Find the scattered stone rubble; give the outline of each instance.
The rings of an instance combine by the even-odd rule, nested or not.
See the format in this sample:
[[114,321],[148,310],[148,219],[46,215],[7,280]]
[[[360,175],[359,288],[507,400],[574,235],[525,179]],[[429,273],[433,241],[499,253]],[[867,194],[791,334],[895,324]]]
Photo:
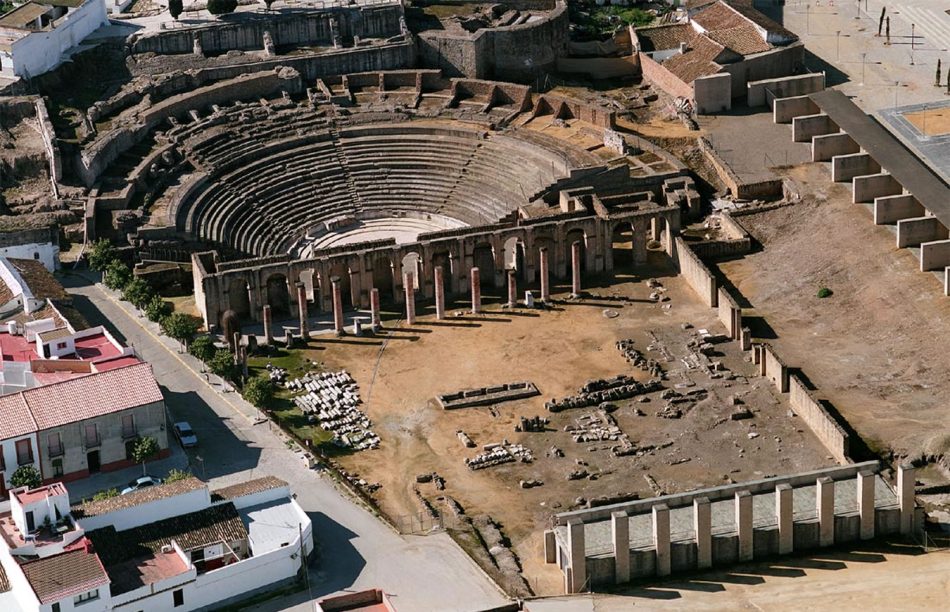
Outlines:
[[515,432],[543,432],[549,422],[547,418],[540,416],[536,416],[527,418],[522,416],[520,419],[520,423],[515,426]]
[[519,461],[523,463],[530,463],[534,460],[531,450],[520,444],[511,444],[506,440],[500,443],[487,444],[483,448],[483,452],[470,459],[466,457],[465,464],[472,470],[479,470],[511,462]]
[[608,379],[589,380],[580,390],[578,394],[561,400],[553,399],[545,403],[545,407],[552,413],[574,408],[583,408],[598,405],[605,402],[621,400],[652,392],[661,389],[661,381],[654,379],[641,384],[625,374]]
[[339,372],[324,372],[317,374],[308,374],[304,378],[291,381],[288,385],[290,389],[307,391],[302,395],[294,397],[293,401],[308,417],[311,422],[317,422],[324,429],[334,433],[334,443],[344,448],[359,450],[379,448],[380,438],[370,429],[371,423],[368,417],[356,407],[361,403],[358,391],[358,386],[350,374],[344,370]]
[[659,362],[651,358],[647,358],[639,351],[633,347],[634,339],[623,339],[616,342],[616,346],[628,363],[646,372],[650,372],[651,376],[658,378],[663,376],[663,369]]

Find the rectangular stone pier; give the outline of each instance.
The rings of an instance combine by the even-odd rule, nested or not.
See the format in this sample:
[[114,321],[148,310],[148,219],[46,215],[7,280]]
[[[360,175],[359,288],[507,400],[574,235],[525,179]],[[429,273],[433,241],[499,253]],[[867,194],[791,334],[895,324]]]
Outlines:
[[793,118],[792,122],[793,140],[796,142],[810,142],[814,136],[829,134],[838,132],[839,128],[829,116],[825,114],[817,114],[815,115],[806,115]]
[[903,187],[891,174],[880,173],[853,177],[852,181],[853,191],[853,203],[858,203],[873,202],[876,198],[884,196],[899,195],[903,194]]
[[874,221],[876,225],[892,224],[904,219],[919,217],[925,216],[926,212],[922,205],[910,194],[903,194],[878,197],[874,199]]
[[842,132],[831,134],[819,135],[812,138],[812,161],[817,162],[830,161],[834,156],[841,155],[852,154],[860,152],[860,148],[850,135]]
[[795,117],[816,114],[820,110],[817,105],[812,101],[808,95],[797,96],[775,99],[773,103],[773,122],[777,124],[787,124],[792,122]]
[[939,241],[925,242],[920,245],[921,250],[920,255],[920,268],[922,272],[930,271],[945,270],[947,266],[950,266],[950,240],[943,240]]
[[840,155],[832,157],[832,178],[833,182],[843,182],[852,180],[854,177],[873,174],[881,171],[880,165],[876,162],[866,153],[854,153],[856,154]]
[[944,240],[948,238],[947,229],[934,217],[927,216],[900,220],[897,224],[897,246],[901,248],[911,246],[917,246],[925,242]]

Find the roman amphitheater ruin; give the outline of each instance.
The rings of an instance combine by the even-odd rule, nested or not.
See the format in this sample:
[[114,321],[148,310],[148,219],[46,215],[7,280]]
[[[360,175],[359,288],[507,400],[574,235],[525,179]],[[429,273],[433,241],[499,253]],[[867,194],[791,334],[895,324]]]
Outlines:
[[[606,85],[558,77],[559,62],[575,53],[564,0],[513,0],[498,4],[360,0],[292,5],[109,37],[52,72],[11,83],[0,98],[0,156],[4,241],[35,241],[40,228],[61,227],[63,261],[76,266],[99,239],[110,240],[141,277],[180,287],[175,306],[200,318],[204,330],[232,348],[245,373],[269,375],[288,414],[268,410],[303,454],[320,461],[397,529],[408,534],[444,529],[513,597],[585,592],[884,537],[917,538],[925,529],[924,514],[914,495],[918,468],[950,457],[927,423],[947,417],[946,408],[927,401],[923,418],[894,435],[874,419],[900,401],[905,377],[866,399],[861,369],[840,352],[846,330],[795,334],[804,317],[782,292],[799,280],[787,267],[808,237],[790,216],[816,202],[874,202],[874,224],[897,224],[898,247],[921,247],[921,271],[939,271],[950,288],[943,182],[881,144],[881,128],[825,87],[825,75],[807,72],[794,33],[718,1],[716,19],[762,39],[743,48],[689,25],[662,23],[640,41],[631,25],[621,54],[590,63],[591,71],[633,67],[638,76]],[[751,106],[772,107],[768,123],[790,142],[807,143],[814,163],[771,165],[768,177],[741,177],[722,159],[694,108],[730,108],[738,88]],[[808,303],[810,325],[851,316]],[[893,360],[881,347],[875,373]],[[834,184],[852,180],[853,195]],[[796,297],[814,298],[811,284]]]

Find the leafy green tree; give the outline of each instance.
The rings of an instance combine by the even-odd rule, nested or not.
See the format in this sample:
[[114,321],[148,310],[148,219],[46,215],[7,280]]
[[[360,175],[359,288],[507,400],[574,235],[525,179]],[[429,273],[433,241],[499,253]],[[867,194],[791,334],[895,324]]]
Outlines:
[[238,4],[237,0],[208,0],[207,5],[207,10],[213,15],[221,15],[231,13],[236,9]]
[[88,254],[88,259],[90,267],[94,270],[104,272],[107,268],[117,257],[116,250],[110,241],[103,238],[94,242]]
[[33,464],[27,464],[19,467],[14,471],[10,477],[11,488],[26,487],[30,489],[34,489],[40,486],[42,482],[42,477],[38,469]]
[[151,458],[157,455],[160,451],[159,444],[155,438],[146,436],[138,438],[133,447],[131,455],[133,460],[137,463],[141,463],[143,468],[143,475],[147,474],[145,464]]
[[257,377],[248,381],[245,385],[243,391],[244,398],[253,405],[258,408],[265,408],[273,398],[274,392],[273,383],[267,378],[261,377]]
[[165,479],[165,483],[170,483],[179,481],[187,479],[193,476],[191,472],[185,470],[171,469]]
[[115,488],[105,490],[101,491],[93,495],[92,500],[95,501],[100,501],[120,496],[120,492]]
[[129,302],[137,308],[141,309],[145,307],[154,296],[152,289],[144,279],[140,278],[134,278],[125,285],[122,294],[122,299]]
[[183,0],[169,0],[168,5],[168,9],[169,13],[173,19],[177,20],[183,11]]
[[122,290],[132,279],[132,273],[128,266],[118,260],[114,260],[106,266],[103,278],[103,283],[109,288],[113,290]]
[[200,320],[192,316],[182,313],[173,313],[161,320],[160,326],[163,332],[168,336],[186,347],[195,337],[200,327]]
[[203,335],[194,339],[189,346],[188,351],[191,355],[197,358],[204,363],[208,363],[214,356],[217,349],[214,344],[214,340],[211,336]]
[[235,371],[234,357],[230,350],[224,349],[217,349],[212,359],[208,362],[208,366],[212,373],[224,379],[233,379]]
[[166,302],[158,295],[153,295],[144,308],[145,314],[149,321],[158,322],[168,316],[172,313],[172,306],[170,302]]

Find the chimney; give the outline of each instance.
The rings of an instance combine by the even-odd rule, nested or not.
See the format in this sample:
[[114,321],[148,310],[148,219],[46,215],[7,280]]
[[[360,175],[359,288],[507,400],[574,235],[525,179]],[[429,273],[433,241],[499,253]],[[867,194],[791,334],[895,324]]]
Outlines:
[[681,42],[679,46],[680,53],[683,54],[687,52],[689,50],[687,42]]

